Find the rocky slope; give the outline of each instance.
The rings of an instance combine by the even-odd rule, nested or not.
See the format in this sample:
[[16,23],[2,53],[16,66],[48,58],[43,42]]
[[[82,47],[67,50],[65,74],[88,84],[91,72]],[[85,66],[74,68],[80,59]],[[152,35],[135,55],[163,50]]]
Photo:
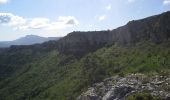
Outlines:
[[168,100],[170,99],[170,74],[162,76],[158,75],[149,76],[142,74],[136,73],[138,74],[131,74],[125,77],[118,76],[114,76],[106,79],[99,83],[95,83],[92,87],[89,87],[87,91],[81,94],[77,99],[78,100],[123,100],[128,99],[129,96],[134,94],[146,91],[153,97],[159,97],[159,99]]
[[132,46],[142,41],[150,41],[158,44],[168,40],[168,39],[170,36],[170,23],[169,25],[170,19],[170,11],[168,12],[166,12],[159,15],[153,16],[143,19],[139,20],[131,21],[124,26],[118,28],[113,30],[101,31],[78,32],[73,32],[69,34],[65,37],[61,39],[57,42],[45,43],[42,45],[48,48],[55,48],[59,50],[61,52],[67,54],[72,54],[76,56],[82,56],[90,52],[96,51],[96,50],[105,46],[109,46],[113,44],[117,44],[127,46]]
[[170,24],[169,26],[170,18],[170,11],[168,12],[166,12],[159,15],[153,16],[143,19],[139,20],[135,20],[131,21],[124,26],[120,27],[116,29],[111,32],[112,33],[112,37],[115,43],[116,42],[120,44],[127,45],[137,44],[135,43],[142,41],[147,41],[147,40],[151,41],[155,43],[160,43],[166,40],[170,37]]

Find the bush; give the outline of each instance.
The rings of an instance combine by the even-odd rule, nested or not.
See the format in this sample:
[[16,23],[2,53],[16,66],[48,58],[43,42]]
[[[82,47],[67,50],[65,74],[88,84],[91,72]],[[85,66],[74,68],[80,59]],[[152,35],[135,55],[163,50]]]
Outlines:
[[142,93],[137,93],[129,96],[128,95],[127,100],[161,100],[159,98],[151,96],[150,94],[145,92],[140,92]]

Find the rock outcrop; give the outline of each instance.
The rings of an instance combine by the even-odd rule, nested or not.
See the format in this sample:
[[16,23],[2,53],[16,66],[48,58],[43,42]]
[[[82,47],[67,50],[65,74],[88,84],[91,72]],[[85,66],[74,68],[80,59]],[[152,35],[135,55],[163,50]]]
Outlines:
[[164,13],[159,15],[153,16],[143,19],[139,20],[131,21],[124,26],[118,28],[113,30],[103,31],[98,31],[78,32],[73,32],[69,34],[65,37],[54,43],[55,42],[45,43],[44,45],[45,47],[48,46],[47,48],[55,48],[59,50],[61,52],[67,54],[72,54],[77,56],[81,56],[90,52],[92,52],[98,49],[108,45],[117,44],[129,46],[132,46],[139,42],[148,41],[150,41],[154,43],[161,43],[169,39],[170,35],[170,23],[169,25],[170,19],[170,12],[166,12]]
[[104,81],[99,83],[95,83],[92,87],[88,88],[88,90],[80,95],[77,99],[78,100],[125,100],[127,96],[129,96],[135,93],[144,92],[142,91],[147,91],[153,96],[158,97],[162,99],[168,100],[170,97],[170,75],[166,76],[158,76],[160,75],[150,76],[150,77],[143,74],[131,74],[125,77],[116,76],[105,79]]

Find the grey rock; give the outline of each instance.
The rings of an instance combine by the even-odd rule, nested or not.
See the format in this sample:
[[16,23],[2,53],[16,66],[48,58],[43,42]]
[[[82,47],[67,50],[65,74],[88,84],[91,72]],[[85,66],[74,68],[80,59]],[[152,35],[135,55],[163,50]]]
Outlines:
[[[104,81],[99,83],[96,83],[92,86],[94,87],[89,88],[86,92],[82,93],[77,99],[78,100],[125,100],[127,96],[134,94],[132,93],[141,92],[147,90],[149,91],[152,96],[157,96],[163,99],[168,100],[169,97],[170,99],[170,95],[169,92],[166,88],[166,86],[169,86],[169,80],[168,80],[170,76],[162,77],[158,75],[150,77],[145,76],[147,75],[141,74],[131,74],[125,77],[115,76],[108,78],[104,79]],[[152,80],[150,81],[144,82],[142,81],[147,81],[145,80]]]

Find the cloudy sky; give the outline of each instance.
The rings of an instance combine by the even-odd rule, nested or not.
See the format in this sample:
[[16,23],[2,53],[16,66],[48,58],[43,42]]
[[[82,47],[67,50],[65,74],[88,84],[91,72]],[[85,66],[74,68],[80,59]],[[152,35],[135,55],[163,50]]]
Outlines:
[[0,0],[0,41],[13,40],[30,34],[48,37],[57,36],[63,36],[70,32],[75,31],[86,31],[114,29],[115,28],[124,25],[129,21],[143,18],[149,16],[157,14],[170,10],[170,0]]

